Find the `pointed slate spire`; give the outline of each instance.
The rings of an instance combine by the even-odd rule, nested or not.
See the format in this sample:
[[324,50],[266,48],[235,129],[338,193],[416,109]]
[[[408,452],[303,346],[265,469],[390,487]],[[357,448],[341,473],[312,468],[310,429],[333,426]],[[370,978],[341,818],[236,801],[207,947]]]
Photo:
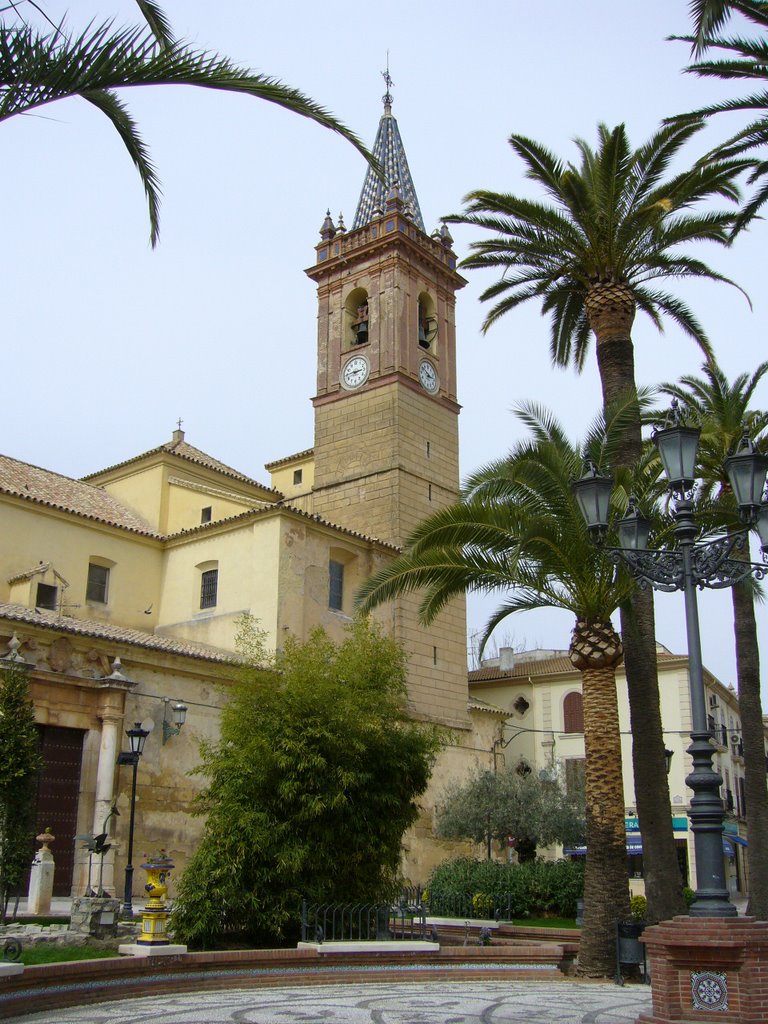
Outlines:
[[330,214],[330,209],[328,209],[326,215],[326,216],[320,229],[320,235],[323,240],[329,240],[333,238],[336,230]]
[[353,224],[353,231],[373,221],[380,211],[387,209],[387,199],[395,188],[407,215],[423,233],[425,228],[397,122],[391,111],[393,99],[389,90],[393,83],[388,70],[383,75],[388,89],[383,98],[384,108],[373,149],[373,153],[385,174],[382,181],[369,167],[362,189]]

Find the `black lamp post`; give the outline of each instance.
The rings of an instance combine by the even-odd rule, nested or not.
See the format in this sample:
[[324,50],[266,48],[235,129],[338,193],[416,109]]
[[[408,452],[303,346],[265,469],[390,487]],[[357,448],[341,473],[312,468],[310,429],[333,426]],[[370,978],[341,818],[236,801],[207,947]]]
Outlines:
[[134,832],[137,777],[137,771],[139,760],[142,755],[145,741],[150,732],[142,728],[141,723],[137,722],[132,729],[126,730],[126,734],[129,738],[131,750],[119,752],[118,765],[131,765],[133,769],[129,825],[129,835],[127,857],[127,863],[125,869],[124,901],[122,911],[123,917],[132,918],[133,914],[132,897],[132,884],[134,868],[132,863]]
[[[621,546],[605,550],[610,559],[627,565],[640,586],[666,591],[684,591],[689,668],[689,682],[693,731],[689,749],[694,769],[685,781],[693,791],[689,815],[694,836],[698,888],[689,911],[691,916],[732,917],[738,912],[729,900],[725,877],[722,846],[723,806],[720,794],[722,779],[713,767],[703,676],[696,588],[729,588],[751,575],[761,580],[768,571],[766,564],[753,564],[736,553],[747,550],[749,529],[757,528],[764,551],[768,548],[768,506],[762,500],[768,466],[768,457],[759,454],[745,433],[737,453],[726,460],[725,466],[745,528],[698,544],[699,530],[694,520],[692,499],[696,481],[696,461],[699,431],[683,424],[675,401],[666,427],[653,433],[673,500],[676,544],[648,550],[650,527],[631,500],[626,517],[615,524]],[[572,486],[594,542],[602,544],[608,531],[609,517],[605,486],[613,483],[590,466],[584,476]]]

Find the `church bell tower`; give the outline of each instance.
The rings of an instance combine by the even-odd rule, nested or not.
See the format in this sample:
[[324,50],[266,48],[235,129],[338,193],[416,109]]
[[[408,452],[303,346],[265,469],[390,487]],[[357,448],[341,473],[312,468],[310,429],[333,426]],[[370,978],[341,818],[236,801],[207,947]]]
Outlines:
[[[427,235],[392,105],[388,72],[387,92],[373,152],[384,174],[382,179],[369,167],[350,231],[327,215],[321,229],[315,264],[306,272],[318,287],[317,393],[313,401],[315,413],[313,512],[334,523],[400,546],[422,520],[456,499],[459,485],[458,430],[455,336],[455,292],[467,282],[458,274],[447,227]],[[408,596],[395,601],[381,616],[409,651],[409,697],[413,714],[455,726],[467,726],[466,614],[463,600],[454,602],[429,629],[417,622],[418,597]]]

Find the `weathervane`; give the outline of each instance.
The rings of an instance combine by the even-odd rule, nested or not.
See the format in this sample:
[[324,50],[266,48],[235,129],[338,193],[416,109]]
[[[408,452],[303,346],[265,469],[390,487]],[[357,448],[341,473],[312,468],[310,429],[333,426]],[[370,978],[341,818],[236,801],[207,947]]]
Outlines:
[[382,99],[385,106],[391,106],[393,99],[390,90],[394,84],[389,71],[389,52],[387,49],[387,61],[386,70],[381,72],[381,74],[385,82],[387,90]]

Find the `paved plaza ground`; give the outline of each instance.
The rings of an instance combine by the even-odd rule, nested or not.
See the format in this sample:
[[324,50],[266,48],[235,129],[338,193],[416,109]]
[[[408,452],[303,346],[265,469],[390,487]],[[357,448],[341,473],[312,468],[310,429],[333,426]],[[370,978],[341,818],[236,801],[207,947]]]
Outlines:
[[194,992],[87,1005],[12,1018],[18,1024],[209,1024],[404,1024],[611,1024],[631,1024],[642,1011],[650,1012],[651,996],[648,986],[574,981],[557,982],[503,981],[440,982],[326,985],[296,987],[233,989],[228,991]]

